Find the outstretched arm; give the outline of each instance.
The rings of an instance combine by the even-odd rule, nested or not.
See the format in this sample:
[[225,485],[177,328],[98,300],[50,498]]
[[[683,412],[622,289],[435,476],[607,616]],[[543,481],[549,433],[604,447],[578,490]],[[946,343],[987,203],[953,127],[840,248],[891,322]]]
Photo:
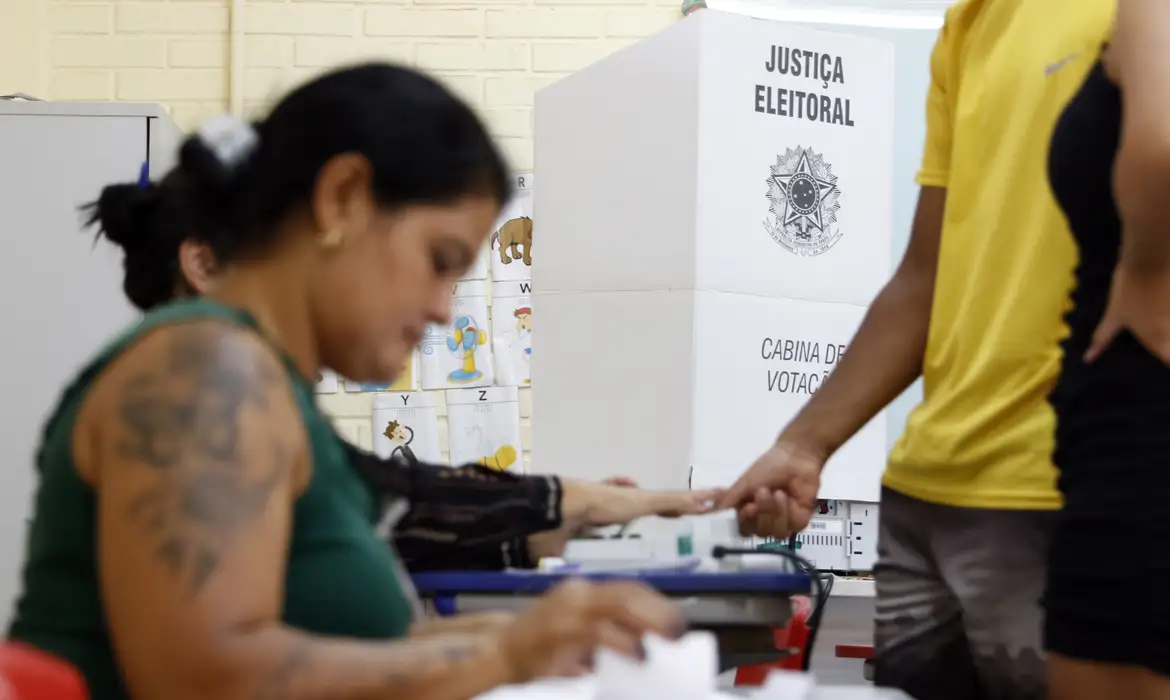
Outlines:
[[959,88],[959,63],[952,59],[960,43],[949,18],[937,37],[930,59],[931,82],[926,99],[927,132],[922,163],[916,178],[921,187],[906,253],[889,281],[872,302],[843,359],[794,420],[782,431],[781,440],[824,461],[921,375],[926,348],[950,173],[954,100]]
[[945,188],[922,187],[908,248],[896,272],[871,304],[844,357],[798,415],[782,432],[780,441],[793,443],[825,460],[921,375],[926,349],[946,194]]
[[138,343],[107,370],[86,400],[74,440],[78,469],[92,481],[98,496],[98,566],[109,629],[120,668],[133,697],[143,700],[199,700],[210,697],[226,700],[463,700],[509,680],[498,646],[481,637],[445,636],[410,642],[373,642],[321,638],[286,627],[280,622],[287,551],[294,501],[307,478],[305,437],[280,363],[254,335],[217,322],[161,328]]
[[410,507],[394,528],[394,544],[407,567],[413,571],[460,570],[494,570],[534,567],[535,561],[528,551],[528,537],[532,534],[556,529],[562,525],[563,482],[556,476],[522,476],[474,465],[453,468],[411,461],[396,456],[385,459],[347,444],[349,458],[375,492],[383,508],[402,498]]
[[534,567],[541,557],[561,555],[568,541],[587,527],[624,523],[651,515],[673,516],[705,512],[714,492],[667,492],[636,489],[627,479],[612,479],[600,484],[569,480],[549,475],[517,475],[474,465],[452,468],[393,458],[386,460],[349,445],[350,458],[385,505],[400,497],[409,503],[409,510],[395,528],[394,543],[407,566],[413,571],[460,570],[493,570]]

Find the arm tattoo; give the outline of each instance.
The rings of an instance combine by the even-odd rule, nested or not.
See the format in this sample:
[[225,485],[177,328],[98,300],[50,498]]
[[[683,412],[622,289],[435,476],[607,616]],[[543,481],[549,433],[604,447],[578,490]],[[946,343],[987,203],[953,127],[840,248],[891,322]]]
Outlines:
[[487,639],[473,635],[451,635],[441,639],[427,639],[394,643],[398,653],[354,656],[350,662],[339,662],[339,654],[319,653],[314,641],[305,638],[288,651],[283,661],[260,686],[254,700],[286,700],[304,697],[320,697],[333,689],[358,686],[367,689],[369,695],[398,692],[449,677],[457,666],[484,650]]
[[198,594],[212,575],[236,534],[260,517],[286,473],[291,454],[286,443],[272,439],[272,463],[259,470],[246,465],[240,426],[246,413],[253,416],[270,411],[270,395],[282,376],[233,332],[220,327],[197,325],[175,328],[163,361],[132,376],[117,398],[117,416],[124,438],[118,446],[121,456],[156,471],[158,478],[155,484],[132,500],[128,513],[155,542],[154,555],[182,580],[190,595]]

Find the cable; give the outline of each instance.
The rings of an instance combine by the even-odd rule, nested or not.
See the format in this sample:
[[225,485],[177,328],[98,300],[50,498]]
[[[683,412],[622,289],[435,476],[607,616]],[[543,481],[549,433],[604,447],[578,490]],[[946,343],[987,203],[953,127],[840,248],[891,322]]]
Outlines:
[[834,579],[831,573],[823,574],[817,571],[810,562],[790,549],[761,550],[720,546],[713,547],[712,556],[718,560],[730,555],[742,555],[771,554],[785,559],[810,576],[813,583],[816,597],[816,603],[807,622],[809,630],[802,661],[802,671],[809,671],[817,635],[823,615],[824,609],[833,586]]

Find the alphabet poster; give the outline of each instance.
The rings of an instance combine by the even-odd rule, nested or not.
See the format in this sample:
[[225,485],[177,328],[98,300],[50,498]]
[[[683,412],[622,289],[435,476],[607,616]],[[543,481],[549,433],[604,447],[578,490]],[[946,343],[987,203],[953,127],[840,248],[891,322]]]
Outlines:
[[497,376],[496,383],[502,386],[529,386],[531,381],[532,325],[531,283],[527,282],[495,282],[492,287],[492,336]]
[[476,389],[451,390],[447,392],[449,444],[452,465],[459,465],[474,462],[496,470],[522,472],[523,468],[518,391],[517,387],[487,387]]
[[402,371],[392,383],[377,383],[346,381],[346,392],[405,392],[412,391],[417,388],[417,380],[419,360],[417,352],[412,351],[411,355]]
[[487,283],[482,281],[457,282],[454,294],[451,325],[445,326],[428,326],[420,346],[420,364],[421,386],[424,390],[490,386],[494,378],[492,351],[488,329]]
[[379,457],[389,458],[396,453],[403,454],[408,460],[412,457],[419,461],[437,464],[442,462],[439,437],[439,427],[434,395],[423,392],[389,393],[378,394],[374,397],[371,424],[371,431],[374,451]]
[[329,370],[322,370],[318,376],[318,382],[315,388],[316,394],[328,394],[337,393],[339,389],[339,380],[337,375],[333,372]]
[[504,207],[489,239],[492,278],[494,282],[512,281],[526,281],[531,279],[533,232],[533,174],[525,173],[516,177],[514,198]]

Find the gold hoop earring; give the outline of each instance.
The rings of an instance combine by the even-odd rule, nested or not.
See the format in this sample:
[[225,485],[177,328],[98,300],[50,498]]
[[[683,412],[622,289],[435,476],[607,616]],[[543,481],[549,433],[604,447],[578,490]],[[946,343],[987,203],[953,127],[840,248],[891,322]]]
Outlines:
[[331,249],[339,247],[343,240],[343,234],[340,229],[334,228],[326,232],[321,239],[321,245],[327,249]]

